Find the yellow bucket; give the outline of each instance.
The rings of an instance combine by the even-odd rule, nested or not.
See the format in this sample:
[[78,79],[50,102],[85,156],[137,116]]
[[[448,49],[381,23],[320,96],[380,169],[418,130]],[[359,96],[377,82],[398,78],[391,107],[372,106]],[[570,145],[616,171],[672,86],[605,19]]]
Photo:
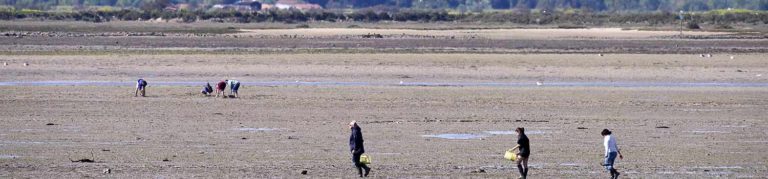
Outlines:
[[514,151],[510,149],[505,152],[504,158],[508,160],[515,161],[517,156],[515,152]]
[[365,164],[371,164],[371,158],[369,156],[365,155],[361,155],[360,158],[360,163]]

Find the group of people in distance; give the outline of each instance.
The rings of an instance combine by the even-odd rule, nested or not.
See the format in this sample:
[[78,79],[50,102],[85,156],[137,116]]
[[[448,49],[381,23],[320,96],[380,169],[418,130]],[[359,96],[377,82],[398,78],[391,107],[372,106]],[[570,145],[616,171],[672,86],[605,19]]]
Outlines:
[[[225,93],[226,86],[230,86],[230,97],[238,98],[238,91],[240,87],[240,82],[236,80],[225,79],[217,83],[215,90],[217,98],[220,94],[225,97],[229,97]],[[146,94],[146,88],[148,84],[146,80],[140,78],[137,81],[136,88],[134,96],[136,97],[140,95],[145,98]],[[206,83],[206,84],[201,91],[202,94],[209,96],[214,92],[214,90],[210,83]]]
[[[225,90],[228,85],[230,88],[230,95],[233,97],[237,98],[238,96],[238,90],[240,86],[240,82],[236,80],[232,80],[226,79],[221,81],[216,84],[215,92],[217,98],[220,94],[224,97],[227,97],[226,93],[225,95]],[[213,87],[209,84],[211,83],[206,83],[206,84],[201,91],[202,95],[210,96],[214,91]]]
[[[357,170],[360,177],[367,177],[371,170],[366,164],[362,163],[360,159],[362,154],[364,153],[362,130],[355,120],[348,124],[351,131],[349,142],[350,149],[352,156],[352,160],[354,165]],[[605,150],[604,159],[602,166],[609,171],[612,179],[617,179],[620,174],[613,166],[616,157],[623,159],[623,157],[617,145],[616,140],[612,135],[611,131],[607,129],[603,129],[601,133],[603,137],[604,142],[603,142]],[[521,179],[527,178],[528,174],[528,159],[531,153],[529,140],[525,133],[525,129],[521,127],[515,130],[518,136],[517,145],[511,150],[518,150],[516,162],[520,175]]]

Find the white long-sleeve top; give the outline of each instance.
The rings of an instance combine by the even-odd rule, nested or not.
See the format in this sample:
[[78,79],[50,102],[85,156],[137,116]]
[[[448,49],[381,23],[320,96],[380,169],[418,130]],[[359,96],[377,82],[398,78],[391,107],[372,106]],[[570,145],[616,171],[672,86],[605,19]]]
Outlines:
[[616,142],[615,138],[610,135],[606,135],[604,138],[605,156],[609,156],[607,155],[611,152],[617,152],[619,151]]

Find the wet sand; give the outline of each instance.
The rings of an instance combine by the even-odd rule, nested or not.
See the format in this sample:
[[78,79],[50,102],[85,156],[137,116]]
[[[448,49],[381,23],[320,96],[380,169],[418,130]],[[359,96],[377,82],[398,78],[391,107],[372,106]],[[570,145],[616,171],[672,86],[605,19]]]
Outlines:
[[[312,38],[342,36],[351,36],[367,34],[378,34],[386,36],[399,36],[403,37],[420,36],[432,36],[440,38],[450,37],[464,39],[476,38],[489,39],[556,39],[560,40],[565,39],[639,39],[662,38],[681,34],[679,31],[653,31],[623,30],[620,28],[602,28],[580,29],[486,29],[454,30],[426,30],[404,29],[379,29],[357,28],[306,28],[304,29],[241,29],[239,35],[269,35],[274,36],[300,34],[304,37]],[[685,35],[700,36],[723,35],[732,33],[697,31],[686,31]]]
[[[554,178],[593,178],[606,176],[599,164],[603,150],[599,131],[604,128],[614,129],[626,158],[617,164],[627,178],[759,177],[766,172],[766,122],[763,116],[768,108],[765,86],[687,86],[683,84],[766,84],[765,77],[756,75],[767,72],[763,54],[736,54],[733,60],[726,54],[717,54],[712,59],[691,55],[610,54],[602,57],[592,54],[328,54],[198,55],[124,55],[14,55],[0,57],[9,66],[2,66],[2,82],[38,83],[63,82],[54,86],[14,84],[0,86],[7,95],[0,96],[0,164],[4,169],[0,176],[44,178],[59,177],[181,178],[202,177],[262,178],[283,177],[333,178],[354,176],[347,151],[348,130],[345,124],[352,120],[360,121],[364,131],[367,152],[373,157],[374,177],[463,177],[500,178],[516,176],[514,163],[501,159],[505,150],[514,146],[515,137],[511,132],[516,127],[527,127],[532,142],[531,177]],[[244,82],[239,99],[204,97],[199,94],[201,79],[214,82],[223,78],[235,78]],[[132,82],[140,76],[149,80],[148,98],[132,97]],[[570,81],[576,84],[624,83],[669,85],[605,86],[555,85],[557,81]],[[408,85],[423,81],[454,84],[522,84],[518,86],[470,85]],[[361,85],[313,85],[325,81],[350,82]],[[118,85],[67,83],[80,80],[113,83]],[[96,163],[74,163],[69,160],[92,159]],[[284,82],[268,85],[253,85],[260,81]],[[309,171],[307,177],[299,174],[303,170]],[[471,173],[481,168],[487,173]],[[108,175],[101,172],[108,168],[112,170]]]
[[182,82],[208,81],[215,82],[229,77],[246,82],[283,81],[292,82],[356,82],[394,84],[413,82],[452,83],[515,83],[520,82],[533,84],[537,81],[548,82],[642,82],[677,83],[693,82],[698,83],[768,83],[768,62],[765,54],[713,54],[712,58],[701,57],[697,54],[606,54],[602,56],[595,54],[442,54],[438,53],[418,54],[399,54],[383,53],[361,54],[330,53],[270,54],[149,54],[121,53],[106,55],[91,55],[84,53],[80,55],[10,55],[0,56],[0,63],[8,63],[8,66],[1,66],[0,82],[31,81],[97,81],[132,82],[138,78],[147,78],[151,85],[153,81]]
[[[150,86],[147,97],[132,97],[132,87],[5,86],[0,88],[10,93],[1,97],[0,151],[4,177],[30,177],[39,178],[62,177],[182,178],[199,177],[290,177],[329,178],[354,176],[347,151],[348,131],[345,124],[352,120],[360,121],[366,141],[366,150],[373,158],[374,177],[481,177],[502,178],[516,175],[516,166],[502,158],[504,150],[514,146],[515,136],[508,133],[516,127],[526,127],[532,142],[531,177],[554,178],[593,178],[605,176],[599,165],[603,150],[599,131],[604,128],[613,129],[626,158],[617,164],[627,178],[759,177],[766,172],[766,130],[768,126],[763,116],[768,108],[766,88],[621,88],[601,87],[505,88],[483,87],[416,87],[382,86],[369,87],[307,86],[243,87],[239,100],[199,96],[197,87]],[[442,134],[466,134],[479,136],[466,139],[445,139],[424,136]],[[93,159],[97,163],[74,163],[69,161],[83,158]],[[111,175],[101,173],[106,168],[112,169]],[[488,173],[470,173],[481,168]],[[301,170],[308,170],[309,176],[300,175]]]

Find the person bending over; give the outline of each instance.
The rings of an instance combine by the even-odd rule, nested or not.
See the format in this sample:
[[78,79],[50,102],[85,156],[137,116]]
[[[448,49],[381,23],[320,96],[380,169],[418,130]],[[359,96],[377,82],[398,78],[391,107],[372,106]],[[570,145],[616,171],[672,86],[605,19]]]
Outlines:
[[201,93],[207,96],[210,96],[213,92],[213,87],[209,84],[211,83],[206,83],[201,91]]
[[145,90],[148,83],[143,79],[138,79],[135,92],[135,97],[139,95],[139,94],[143,97],[145,97]]
[[228,80],[228,84],[230,87],[231,91],[230,95],[234,95],[235,98],[239,97],[238,96],[238,90],[240,86],[240,82],[236,80]]
[[227,83],[227,80],[223,80],[223,81],[218,82],[216,86],[216,96],[217,98],[220,94],[225,97],[227,97],[223,95],[225,95],[225,91],[224,91],[226,87]]

